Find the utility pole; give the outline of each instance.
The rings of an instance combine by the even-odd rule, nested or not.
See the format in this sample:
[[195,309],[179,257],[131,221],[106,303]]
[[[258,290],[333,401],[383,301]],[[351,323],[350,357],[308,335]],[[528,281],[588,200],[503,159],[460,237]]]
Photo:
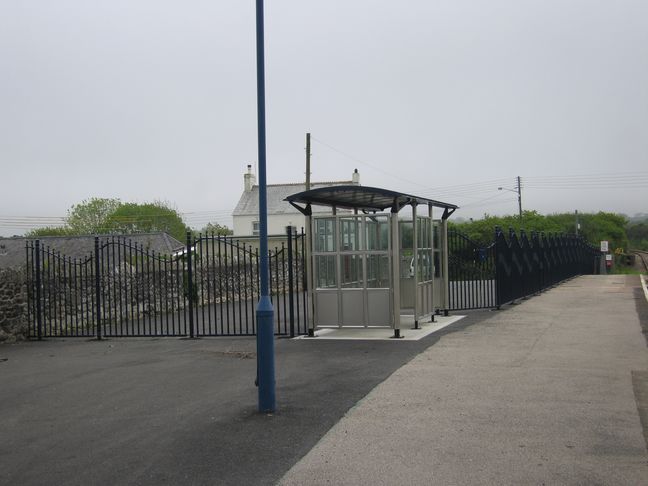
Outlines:
[[306,191],[310,190],[310,184],[311,186],[310,178],[311,174],[310,163],[311,152],[310,148],[311,142],[311,134],[307,132],[306,137],[306,176],[305,189]]
[[521,177],[517,175],[517,189],[518,197],[519,215],[520,223],[522,223],[522,205],[521,184]]

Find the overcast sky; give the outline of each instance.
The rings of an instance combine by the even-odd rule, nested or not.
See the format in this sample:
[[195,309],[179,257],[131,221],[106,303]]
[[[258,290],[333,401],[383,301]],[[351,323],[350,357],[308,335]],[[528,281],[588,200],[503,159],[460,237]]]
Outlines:
[[[347,180],[355,167],[361,172],[361,183],[435,198],[463,206],[455,216],[466,217],[517,212],[516,195],[496,187],[514,188],[516,175],[523,177],[523,207],[543,212],[582,211],[648,212],[648,2],[644,0],[403,0],[399,2],[378,0],[266,0],[267,159],[269,184],[304,180],[305,132],[313,132],[312,180]],[[115,197],[127,202],[168,201],[196,228],[211,220],[231,225],[231,212],[241,194],[246,164],[257,162],[255,35],[254,0],[109,0],[0,0],[0,235],[22,234],[27,221],[42,223],[65,215],[69,206],[89,197]]]

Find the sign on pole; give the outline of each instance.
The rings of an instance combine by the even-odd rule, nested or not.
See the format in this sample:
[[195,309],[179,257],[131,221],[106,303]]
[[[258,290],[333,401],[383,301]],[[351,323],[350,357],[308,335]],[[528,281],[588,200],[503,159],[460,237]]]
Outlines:
[[608,252],[609,250],[609,245],[607,240],[602,240],[600,243],[600,248],[601,252]]

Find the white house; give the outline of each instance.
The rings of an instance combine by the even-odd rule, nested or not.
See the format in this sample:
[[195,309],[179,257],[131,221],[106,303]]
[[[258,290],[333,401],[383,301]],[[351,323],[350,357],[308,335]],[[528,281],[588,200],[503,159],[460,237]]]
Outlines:
[[[305,218],[297,209],[284,200],[289,195],[305,191],[305,182],[299,183],[277,184],[267,184],[268,231],[268,235],[280,235],[285,234],[287,226],[293,226],[298,232],[305,225]],[[259,189],[256,183],[256,177],[252,174],[251,165],[247,165],[247,172],[244,176],[244,190],[238,203],[233,212],[233,236],[259,236]],[[360,176],[357,169],[353,172],[351,181],[311,182],[311,189],[340,185],[360,185]],[[329,213],[330,209],[323,206],[312,206],[313,213]]]

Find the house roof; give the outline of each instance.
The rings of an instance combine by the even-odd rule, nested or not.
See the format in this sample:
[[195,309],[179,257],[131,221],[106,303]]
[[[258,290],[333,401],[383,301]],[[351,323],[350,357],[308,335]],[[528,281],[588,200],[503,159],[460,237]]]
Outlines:
[[[337,186],[317,188],[290,195],[285,200],[295,205],[297,203],[349,209],[356,209],[370,212],[381,211],[391,208],[397,212],[406,205],[427,205],[445,209],[443,219],[445,219],[459,207],[455,205],[426,198],[375,187],[352,185]],[[296,208],[305,213],[309,212],[307,208]]]
[[[25,264],[26,254],[26,242],[39,240],[43,246],[68,257],[75,258],[88,257],[94,250],[94,236],[75,236],[63,237],[46,236],[35,238],[18,237],[4,238],[0,237],[0,268],[16,267]],[[161,254],[170,254],[175,250],[185,245],[163,231],[154,233],[146,233],[122,235],[100,235],[101,239],[116,237],[121,237],[143,246],[146,249]]]
[[[305,191],[305,183],[278,184],[271,184],[267,185],[267,202],[268,214],[299,214],[298,210],[288,203],[285,199],[292,194]],[[244,191],[238,203],[233,212],[233,216],[251,216],[259,214],[259,190],[258,185],[254,185],[250,191]],[[353,185],[352,181],[332,181],[330,182],[319,182],[311,183],[311,189],[342,185]],[[317,212],[329,212],[326,208],[313,209]]]

